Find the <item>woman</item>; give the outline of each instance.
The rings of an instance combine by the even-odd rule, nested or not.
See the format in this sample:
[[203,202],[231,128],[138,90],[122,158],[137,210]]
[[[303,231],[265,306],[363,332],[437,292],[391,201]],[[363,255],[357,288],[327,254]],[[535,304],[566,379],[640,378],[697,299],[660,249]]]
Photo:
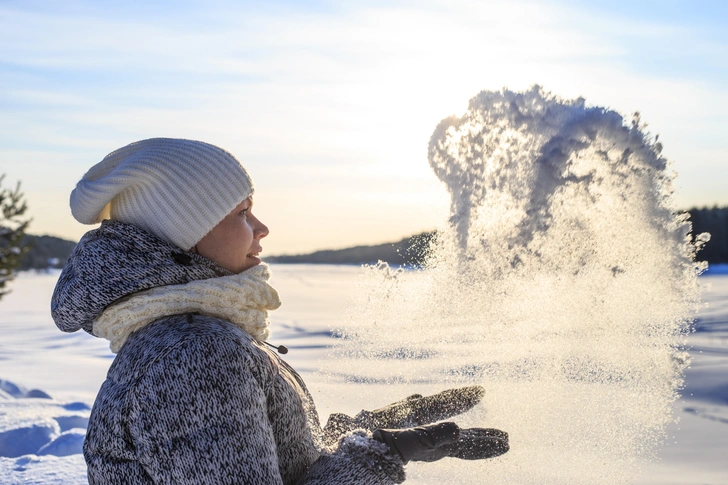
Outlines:
[[363,411],[354,418],[334,414],[322,431],[313,401],[299,375],[263,343],[269,334],[267,312],[280,306],[277,292],[268,284],[269,270],[258,258],[269,229],[253,215],[253,184],[247,172],[231,154],[213,145],[191,140],[159,138],[136,142],[111,153],[86,173],[71,195],[72,215],[82,223],[102,225],[83,236],[60,276],[52,300],[52,316],[62,331],[83,330],[109,340],[117,355],[100,390],[91,414],[84,449],[90,483],[392,484],[404,481],[404,465],[409,459],[431,461],[446,456],[474,459],[497,455],[507,451],[507,435],[495,430],[460,430],[452,423],[404,429],[444,419],[473,407],[483,395],[480,387],[451,390],[431,397],[414,396],[372,412]]

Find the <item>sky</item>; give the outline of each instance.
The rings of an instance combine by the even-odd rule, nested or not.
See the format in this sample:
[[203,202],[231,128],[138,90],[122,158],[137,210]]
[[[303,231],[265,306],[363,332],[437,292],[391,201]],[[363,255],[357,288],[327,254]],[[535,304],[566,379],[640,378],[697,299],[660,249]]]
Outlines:
[[652,133],[658,134],[678,176],[675,208],[728,204],[728,22],[728,2],[720,1],[433,0],[341,1],[116,1],[68,0],[64,1],[0,0],[0,174],[6,173],[5,186],[21,182],[33,221],[28,232],[77,239],[90,228],[73,220],[68,205],[69,194],[86,171],[108,153],[133,141],[159,136],[197,139],[218,145],[235,154],[255,180],[255,214],[271,228],[263,246],[266,254],[287,254],[392,241],[441,226],[448,217],[449,197],[427,164],[427,144],[440,119],[465,112],[468,100],[483,90],[525,90],[535,83],[564,98],[584,97],[589,105],[611,108],[627,116],[638,110]]

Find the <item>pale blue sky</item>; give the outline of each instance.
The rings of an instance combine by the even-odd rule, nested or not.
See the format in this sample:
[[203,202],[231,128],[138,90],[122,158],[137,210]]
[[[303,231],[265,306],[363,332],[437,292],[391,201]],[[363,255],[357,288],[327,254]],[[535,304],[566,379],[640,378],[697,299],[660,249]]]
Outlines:
[[481,90],[524,89],[535,83],[562,97],[584,96],[589,104],[610,107],[626,115],[638,109],[660,139],[679,174],[676,206],[728,204],[728,85],[728,2],[672,1],[473,1],[441,0],[357,2],[295,1],[238,2],[230,1],[0,1],[0,169],[10,183],[21,179],[35,220],[30,231],[76,239],[89,228],[73,221],[68,208],[68,195],[85,171],[109,152],[135,140],[158,136],[186,137],[218,144],[233,152],[253,175],[257,186],[256,211],[272,229],[264,247],[269,254],[382,242],[436,227],[447,217],[448,198],[429,168],[425,152],[432,130],[443,117],[463,112],[469,99]]

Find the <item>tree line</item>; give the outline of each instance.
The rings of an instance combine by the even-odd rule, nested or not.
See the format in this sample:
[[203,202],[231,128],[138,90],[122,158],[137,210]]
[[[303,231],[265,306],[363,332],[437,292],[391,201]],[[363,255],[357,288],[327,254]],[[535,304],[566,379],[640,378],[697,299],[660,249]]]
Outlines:
[[[323,250],[305,254],[271,256],[264,259],[268,262],[277,263],[340,264],[370,264],[382,260],[394,265],[419,265],[424,261],[429,243],[437,234],[433,231],[419,234],[395,242],[376,245],[365,245],[335,250]],[[698,260],[707,261],[711,264],[728,263],[728,207],[713,207],[711,208],[693,208],[689,210],[693,236],[706,232],[712,235],[698,255]],[[16,242],[14,246],[24,248],[17,265],[18,270],[61,268],[75,247],[76,242],[52,236],[44,236],[24,235],[20,242]]]
[[[435,232],[425,232],[395,242],[366,246],[359,246],[336,250],[323,250],[305,254],[272,256],[264,259],[269,262],[281,263],[361,264],[372,263],[382,260],[397,265],[417,265],[423,262],[431,239],[435,236]],[[706,232],[711,234],[710,240],[698,254],[698,259],[714,264],[719,263],[728,263],[728,207],[714,207],[712,208],[693,208],[688,211],[693,227],[692,234],[697,235]],[[76,242],[52,236],[25,235],[19,243],[15,243],[17,247],[27,248],[19,259],[18,270],[55,268],[61,268],[75,246]]]
[[712,235],[710,239],[698,254],[698,260],[703,261],[708,261],[709,264],[721,264],[728,263],[728,207],[716,207],[709,208],[693,208],[689,210],[693,236],[706,232]]
[[[420,265],[425,259],[427,249],[432,238],[437,236],[435,232],[425,232],[396,242],[372,246],[360,246],[338,250],[329,250],[319,251],[308,254],[280,256],[265,259],[270,262],[289,263],[359,264],[375,263],[380,260],[399,265]],[[715,207],[710,208],[693,208],[688,210],[692,226],[691,237],[707,232],[712,236],[698,254],[698,261],[706,261],[710,264],[728,264],[728,207]]]

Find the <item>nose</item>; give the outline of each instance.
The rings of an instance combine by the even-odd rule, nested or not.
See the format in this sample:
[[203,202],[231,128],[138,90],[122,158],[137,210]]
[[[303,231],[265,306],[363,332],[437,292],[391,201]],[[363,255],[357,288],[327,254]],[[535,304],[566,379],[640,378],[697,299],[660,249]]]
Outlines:
[[267,226],[260,221],[260,220],[256,218],[255,221],[254,234],[254,238],[257,239],[261,239],[265,237],[269,234],[269,230]]

